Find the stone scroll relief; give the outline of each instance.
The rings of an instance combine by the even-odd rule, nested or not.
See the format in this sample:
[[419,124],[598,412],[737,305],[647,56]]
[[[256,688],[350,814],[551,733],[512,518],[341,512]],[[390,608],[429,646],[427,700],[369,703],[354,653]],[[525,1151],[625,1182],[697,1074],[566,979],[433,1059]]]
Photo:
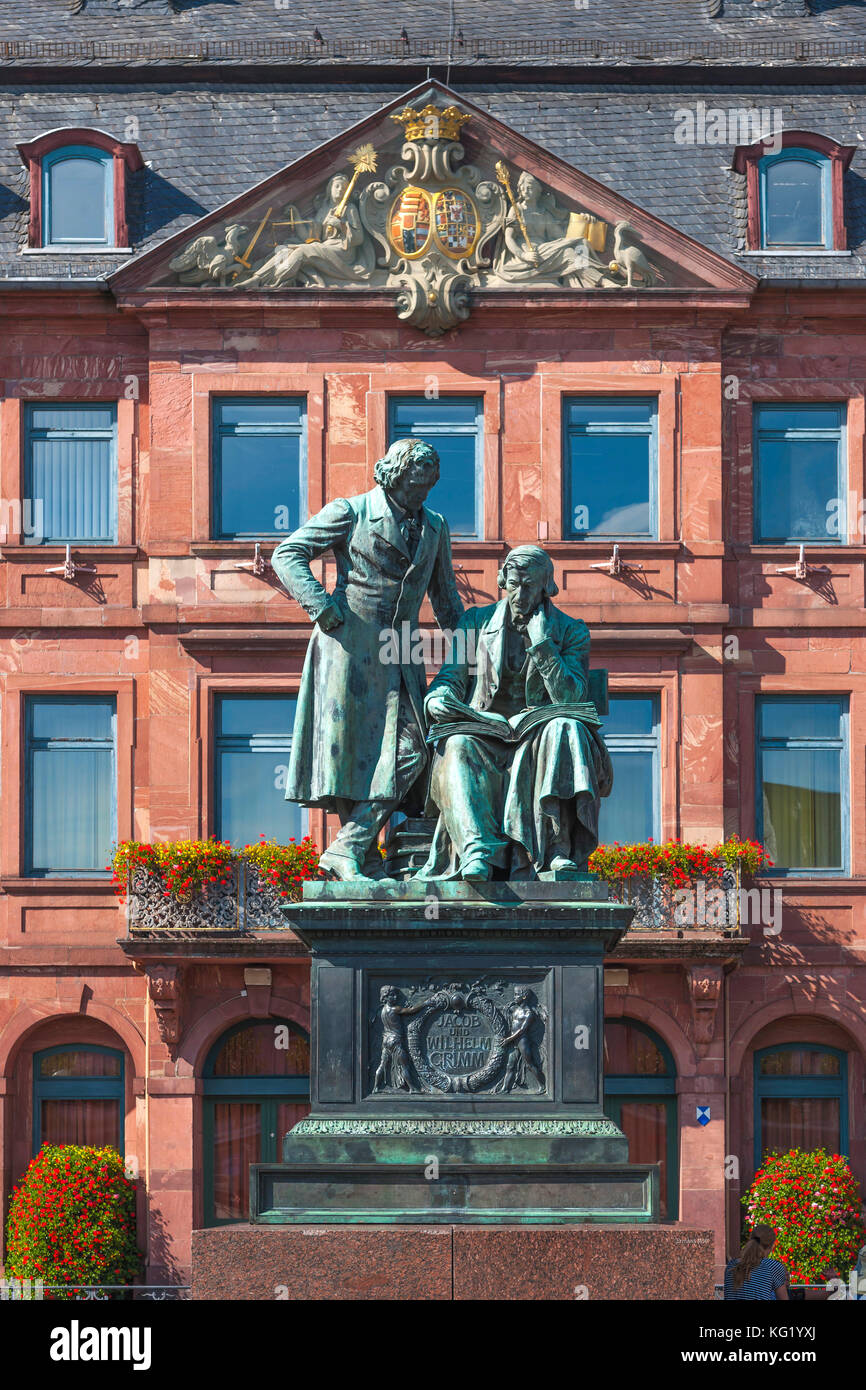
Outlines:
[[369,1016],[372,1093],[407,1094],[508,1094],[515,1090],[528,1094],[547,1094],[547,1011],[530,985],[480,979],[470,982],[425,982],[402,988],[390,983],[380,987],[376,1010]]
[[435,337],[469,317],[472,290],[527,288],[633,289],[654,287],[665,282],[627,221],[611,227],[588,212],[563,206],[539,178],[490,157],[488,169],[466,162],[460,129],[471,118],[454,106],[440,108],[430,104],[419,111],[409,107],[391,117],[404,128],[400,162],[384,168],[397,146],[362,144],[348,157],[349,169],[336,171],[319,191],[297,205],[271,203],[190,240],[169,263],[170,284],[233,291],[281,291],[299,288],[361,288],[394,290],[398,318]]

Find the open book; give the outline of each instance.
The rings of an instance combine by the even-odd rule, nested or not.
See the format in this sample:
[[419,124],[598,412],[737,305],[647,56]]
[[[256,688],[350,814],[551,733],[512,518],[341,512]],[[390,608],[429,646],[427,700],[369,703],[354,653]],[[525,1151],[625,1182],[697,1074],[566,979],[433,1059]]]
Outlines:
[[601,727],[601,721],[592,702],[544,705],[521,711],[509,718],[497,713],[477,711],[455,700],[454,706],[461,705],[460,711],[454,710],[455,718],[434,724],[427,737],[427,742],[432,743],[452,735],[462,734],[494,738],[507,743],[517,743],[539,727],[554,718],[571,718],[593,727]]

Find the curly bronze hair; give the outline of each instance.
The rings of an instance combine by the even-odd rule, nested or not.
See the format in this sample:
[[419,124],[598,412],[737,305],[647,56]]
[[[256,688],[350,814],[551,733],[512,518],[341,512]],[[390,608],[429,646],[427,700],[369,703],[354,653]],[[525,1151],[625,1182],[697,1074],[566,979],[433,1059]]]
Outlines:
[[426,441],[416,438],[405,438],[393,442],[383,458],[377,461],[374,467],[374,480],[384,488],[394,485],[407,470],[411,464],[417,460],[425,461],[436,466],[438,481],[439,456],[435,449]]

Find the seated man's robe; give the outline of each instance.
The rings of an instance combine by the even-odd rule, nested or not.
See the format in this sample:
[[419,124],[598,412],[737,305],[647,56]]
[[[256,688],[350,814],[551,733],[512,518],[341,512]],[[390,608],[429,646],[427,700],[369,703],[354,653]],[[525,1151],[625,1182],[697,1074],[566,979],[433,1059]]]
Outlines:
[[[512,877],[533,877],[561,858],[583,867],[598,841],[598,801],[612,789],[613,774],[608,752],[597,729],[576,718],[554,717],[515,745],[482,734],[455,734],[437,742],[431,777],[431,799],[440,812],[431,852],[418,878],[459,878],[461,864],[478,857]],[[512,625],[507,600],[463,614],[455,639],[453,657],[432,682],[425,705],[446,690],[472,709],[510,715],[546,704],[578,704],[587,700],[590,633],[585,623],[571,618],[545,600],[550,632],[544,640],[531,646]],[[444,718],[429,716],[433,726]]]

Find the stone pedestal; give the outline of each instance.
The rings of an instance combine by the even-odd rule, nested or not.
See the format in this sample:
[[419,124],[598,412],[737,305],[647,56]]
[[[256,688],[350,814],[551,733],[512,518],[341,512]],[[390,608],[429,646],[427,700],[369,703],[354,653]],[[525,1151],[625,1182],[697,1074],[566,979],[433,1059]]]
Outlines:
[[629,1164],[627,1139],[603,1111],[603,961],[629,924],[632,909],[606,901],[606,889],[587,875],[564,882],[487,883],[308,884],[303,902],[286,908],[291,925],[312,952],[312,1112],[285,1137],[282,1164],[252,1166],[251,1218],[254,1223],[424,1223],[503,1224],[654,1221],[658,1210],[658,1166]]
[[356,1226],[231,1226],[193,1231],[192,1296],[194,1300],[437,1300],[589,1300],[712,1300],[714,1279],[713,1232],[658,1225],[452,1226],[426,1225]]

